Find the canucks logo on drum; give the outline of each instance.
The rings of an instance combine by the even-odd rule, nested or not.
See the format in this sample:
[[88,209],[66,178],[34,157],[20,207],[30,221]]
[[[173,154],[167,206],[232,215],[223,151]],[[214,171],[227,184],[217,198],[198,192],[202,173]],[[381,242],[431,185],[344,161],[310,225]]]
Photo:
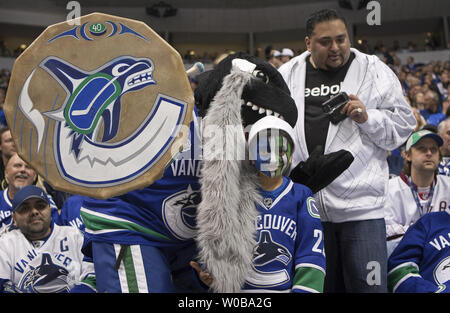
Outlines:
[[124,94],[141,90],[157,84],[153,76],[155,66],[151,59],[128,56],[119,56],[91,71],[84,70],[58,57],[52,56],[45,58],[38,66],[44,70],[65,90],[66,96],[61,107],[42,113],[35,109],[28,91],[29,86],[36,69],[30,74],[22,88],[18,107],[35,128],[37,135],[37,151],[39,151],[44,138],[47,138],[48,127],[43,116],[55,121],[53,151],[57,168],[64,179],[78,185],[94,187],[108,187],[131,181],[142,174],[156,163],[162,155],[168,151],[170,145],[175,139],[186,113],[188,103],[159,93],[149,112],[137,112],[146,118],[129,136],[121,140],[115,139],[121,126],[122,105],[121,101]]
[[154,68],[152,61],[144,58],[139,59],[128,56],[116,58],[98,69],[90,72],[85,72],[56,57],[49,57],[39,65],[56,79],[63,87],[70,96],[60,110],[44,113],[54,119],[67,122],[68,126],[78,134],[91,135],[96,128],[100,119],[103,118],[104,126],[102,141],[107,141],[113,138],[117,134],[121,108],[120,98],[127,92],[137,90],[156,83],[152,76]]

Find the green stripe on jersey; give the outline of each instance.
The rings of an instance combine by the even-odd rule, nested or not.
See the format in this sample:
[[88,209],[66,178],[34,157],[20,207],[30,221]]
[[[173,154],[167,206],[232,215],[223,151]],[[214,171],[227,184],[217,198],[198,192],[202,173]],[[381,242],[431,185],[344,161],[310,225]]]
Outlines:
[[166,240],[171,242],[171,238],[145,227],[127,220],[113,217],[109,218],[108,219],[108,215],[102,214],[87,210],[83,208],[79,211],[85,225],[87,231],[107,231],[128,230],[143,233],[157,238]]
[[89,275],[80,282],[85,284],[88,285],[95,290],[97,290],[96,283],[96,277],[91,275]]
[[405,263],[398,266],[390,272],[388,274],[388,288],[389,292],[394,292],[394,289],[400,281],[408,275],[412,275],[417,276],[419,275],[419,271],[417,265],[413,263]]
[[306,267],[300,267],[296,269],[296,273],[294,278],[293,287],[294,289],[296,286],[300,287],[305,287],[310,290],[313,290],[320,293],[323,293],[324,280],[325,276],[324,272],[317,268],[304,266]]
[[136,277],[136,273],[132,256],[131,247],[127,245],[126,250],[126,251],[124,255],[123,262],[125,268],[125,272],[128,286],[128,292],[131,293],[139,293],[139,290]]

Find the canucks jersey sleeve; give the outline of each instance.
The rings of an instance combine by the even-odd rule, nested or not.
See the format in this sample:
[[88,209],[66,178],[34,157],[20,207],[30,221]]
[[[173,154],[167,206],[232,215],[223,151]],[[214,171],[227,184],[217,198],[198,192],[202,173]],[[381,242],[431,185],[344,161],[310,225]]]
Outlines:
[[[444,247],[441,247],[439,242],[433,242],[432,235],[433,231],[430,226],[429,218],[437,216],[433,213],[428,213],[420,219],[408,229],[400,243],[392,253],[388,261],[388,288],[390,292],[405,293],[450,292],[450,281],[437,284],[433,276],[436,277],[435,272],[437,260],[441,259]],[[449,250],[447,246],[447,255]]]
[[323,292],[323,287],[325,275],[325,258],[323,246],[323,232],[318,209],[312,193],[308,188],[303,201],[298,204],[302,206],[298,211],[298,238],[296,243],[295,264],[295,274],[292,289],[293,292],[304,293],[319,293]]

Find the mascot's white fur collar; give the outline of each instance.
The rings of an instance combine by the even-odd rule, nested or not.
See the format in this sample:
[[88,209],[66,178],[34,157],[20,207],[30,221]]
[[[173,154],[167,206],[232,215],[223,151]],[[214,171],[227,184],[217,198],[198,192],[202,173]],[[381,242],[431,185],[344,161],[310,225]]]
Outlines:
[[[243,59],[234,59],[230,74],[224,77],[222,87],[211,102],[210,107],[204,119],[203,138],[203,160],[202,175],[200,179],[202,198],[197,210],[197,220],[198,232],[196,238],[199,249],[199,260],[205,270],[210,273],[214,278],[211,288],[213,292],[227,293],[240,291],[251,271],[253,256],[253,250],[257,243],[255,236],[255,220],[257,216],[256,202],[261,200],[261,196],[258,191],[258,175],[256,169],[249,163],[246,142],[242,127],[241,110],[242,101],[241,97],[245,85],[250,82],[255,65]],[[221,146],[217,147],[217,135],[208,138],[208,129],[215,129],[223,134]],[[227,158],[230,154],[236,156],[245,155],[245,159]],[[215,148],[223,149],[218,154]],[[240,126],[242,131],[234,132]]]

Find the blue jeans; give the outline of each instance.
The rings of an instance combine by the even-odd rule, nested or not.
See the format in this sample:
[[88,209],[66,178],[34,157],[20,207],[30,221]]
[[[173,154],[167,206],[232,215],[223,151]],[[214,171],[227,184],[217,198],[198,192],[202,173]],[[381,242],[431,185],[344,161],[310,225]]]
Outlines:
[[384,219],[376,219],[372,220],[355,221],[340,223],[323,222],[324,236],[324,246],[326,257],[326,274],[324,288],[324,293],[387,293],[387,256],[385,223]]

